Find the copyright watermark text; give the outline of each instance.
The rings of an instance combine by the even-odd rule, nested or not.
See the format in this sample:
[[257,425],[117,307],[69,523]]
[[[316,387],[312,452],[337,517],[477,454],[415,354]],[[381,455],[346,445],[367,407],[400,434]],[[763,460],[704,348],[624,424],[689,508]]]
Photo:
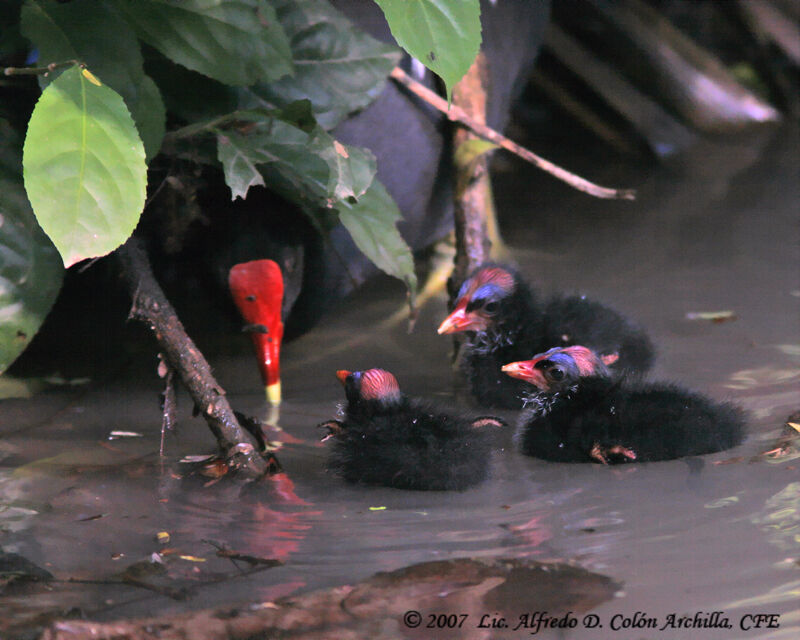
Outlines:
[[523,612],[514,617],[505,616],[498,613],[465,613],[421,612],[409,609],[403,616],[402,622],[406,628],[437,629],[464,629],[469,628],[503,630],[534,635],[551,629],[573,629],[579,627],[590,629],[609,629],[613,631],[645,629],[660,631],[691,629],[701,632],[705,629],[725,629],[745,631],[780,628],[780,613],[752,612],[732,617],[721,611],[685,613],[671,613],[659,616],[653,616],[641,611],[630,614],[613,614],[603,619],[596,614],[575,615],[572,611],[562,615],[552,615],[545,611]]

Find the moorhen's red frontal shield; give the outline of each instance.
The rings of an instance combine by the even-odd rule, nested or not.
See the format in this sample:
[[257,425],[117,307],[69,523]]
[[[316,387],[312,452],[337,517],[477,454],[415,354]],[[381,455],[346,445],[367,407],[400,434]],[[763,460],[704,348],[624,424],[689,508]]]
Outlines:
[[247,324],[245,328],[250,334],[256,353],[259,367],[269,403],[273,405],[280,405],[281,395],[279,358],[283,329],[281,316],[283,296],[283,278],[279,266],[273,260],[263,259],[235,265],[229,272],[229,287],[235,303]]

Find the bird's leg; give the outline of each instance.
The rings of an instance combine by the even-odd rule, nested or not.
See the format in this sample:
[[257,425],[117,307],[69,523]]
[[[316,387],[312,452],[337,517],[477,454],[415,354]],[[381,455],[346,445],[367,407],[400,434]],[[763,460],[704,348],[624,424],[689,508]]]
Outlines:
[[637,460],[637,455],[634,450],[620,445],[616,445],[609,447],[601,447],[599,443],[596,442],[590,451],[590,456],[601,463],[607,465],[608,463],[607,456],[612,454],[615,455],[620,455],[630,460]]
[[274,475],[279,473],[283,471],[282,467],[278,460],[272,452],[269,452],[266,454],[269,473],[270,475]]
[[331,438],[336,436],[340,434],[343,429],[343,425],[341,421],[335,420],[329,420],[318,425],[317,428],[323,428],[327,430],[326,435],[321,438],[320,442],[324,442]]
[[599,443],[596,442],[590,451],[590,456],[604,465],[608,464],[607,460],[604,455],[603,449],[600,447]]
[[633,449],[627,448],[620,445],[615,445],[607,450],[607,453],[615,454],[623,456],[630,460],[637,460],[637,455]]

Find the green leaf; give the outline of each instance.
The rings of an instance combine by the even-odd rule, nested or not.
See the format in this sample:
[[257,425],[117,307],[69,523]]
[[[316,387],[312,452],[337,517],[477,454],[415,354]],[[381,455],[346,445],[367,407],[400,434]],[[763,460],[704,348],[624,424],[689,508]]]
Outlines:
[[[238,130],[218,131],[218,153],[224,169],[227,182],[235,192],[233,196],[245,197],[242,193],[243,186],[257,181],[252,172],[257,165],[268,165],[286,178],[295,189],[306,192],[318,201],[324,201],[328,194],[329,170],[324,160],[310,150],[310,134],[274,116],[249,116],[251,124]],[[249,117],[243,114],[244,120]]]
[[233,111],[237,108],[237,88],[215,81],[207,76],[190,70],[174,62],[151,47],[146,47],[143,52],[147,74],[156,82],[169,113],[179,119],[188,122],[207,120],[219,115]]
[[[165,128],[166,112],[157,87],[144,73],[142,56],[136,35],[122,16],[108,0],[86,0],[64,4],[49,0],[27,0],[21,14],[23,33],[38,47],[40,64],[59,63],[74,59],[86,64],[99,79],[120,94],[134,117],[141,136],[144,141],[148,160],[155,156],[161,145]],[[49,84],[50,79],[43,77],[39,80],[44,88]]]
[[447,88],[448,100],[451,95],[453,86],[463,77],[478,54],[481,42],[480,7],[479,0],[374,0],[383,11],[393,35],[400,46],[443,79]]
[[138,98],[132,101],[121,95],[130,109],[133,118],[136,124],[146,152],[146,159],[148,163],[158,154],[164,138],[166,127],[166,109],[159,90],[154,81],[149,76],[143,76],[141,81],[137,88]]
[[383,271],[406,282],[409,289],[412,306],[417,284],[411,252],[394,225],[402,217],[396,204],[382,185],[374,179],[376,161],[368,150],[341,144],[315,123],[307,101],[300,101],[279,112],[239,111],[220,118],[211,123],[192,125],[176,133],[178,139],[189,134],[195,135],[214,127],[218,136],[218,155],[234,197],[244,197],[251,186],[262,183],[299,205],[321,232],[329,230],[335,221],[335,211],[352,236],[359,249]]
[[[52,62],[62,62],[79,57],[73,41],[71,41],[61,24],[66,21],[72,22],[78,16],[73,8],[63,6],[52,0],[26,0],[21,11],[21,31],[39,50],[38,60],[43,66]],[[49,84],[49,77],[40,77],[40,83],[44,85]]]
[[417,283],[412,254],[396,227],[396,222],[402,218],[396,203],[378,180],[374,180],[365,194],[355,203],[342,202],[339,211],[340,220],[352,237],[359,249],[377,266],[386,273],[405,282],[409,290],[410,302],[413,309]]
[[314,133],[309,145],[310,152],[317,154],[328,166],[330,172],[327,185],[327,193],[336,200],[342,200],[350,198],[357,199],[365,193],[372,182],[377,169],[377,163],[373,154],[366,149],[341,144],[321,129],[317,129]]
[[105,255],[119,246],[130,236],[138,222],[145,201],[146,171],[143,146],[123,99],[109,87],[96,85],[87,71],[74,66],[62,74],[45,89],[31,116],[23,154],[25,188],[39,223],[58,249],[66,267],[86,258]]
[[263,178],[277,173],[281,176],[280,187],[287,183],[297,192],[288,194],[293,201],[317,207],[330,207],[340,200],[348,198],[356,199],[367,191],[376,171],[376,161],[370,151],[339,143],[313,121],[307,101],[292,104],[286,110],[269,113],[262,111],[241,111],[231,115],[238,119],[233,129],[218,129],[218,156],[225,172],[226,180],[232,191],[232,198],[245,197],[250,186],[265,184]]
[[311,101],[316,119],[325,129],[331,129],[350,113],[365,107],[375,99],[382,91],[389,73],[400,60],[401,52],[395,47],[378,41],[354,27],[350,21],[324,0],[273,0],[278,19],[290,38],[295,73],[276,82],[259,84],[241,91],[240,108],[267,107],[284,107],[295,101],[307,98]]
[[143,40],[179,64],[229,85],[249,85],[256,82],[276,80],[292,71],[291,54],[287,37],[277,20],[274,9],[264,0],[138,0],[114,0],[115,4],[129,20]]
[[222,163],[227,184],[231,190],[231,199],[246,198],[250,186],[265,186],[264,179],[258,169],[257,164],[253,157],[252,149],[250,143],[239,136],[230,136],[220,133],[218,140],[218,159]]
[[7,123],[0,121],[0,242],[0,374],[4,371],[27,346],[38,330],[53,304],[61,287],[63,268],[56,249],[38,225],[29,205],[22,182],[21,142]]

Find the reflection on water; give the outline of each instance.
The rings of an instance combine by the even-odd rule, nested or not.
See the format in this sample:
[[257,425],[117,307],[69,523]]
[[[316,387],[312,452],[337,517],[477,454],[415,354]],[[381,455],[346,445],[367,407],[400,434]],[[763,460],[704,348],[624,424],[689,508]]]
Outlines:
[[[501,209],[514,212],[506,222],[514,257],[544,290],[585,291],[627,312],[648,327],[660,351],[655,375],[740,404],[751,412],[750,434],[739,448],[699,459],[610,468],[597,465],[565,465],[526,458],[513,451],[509,427],[493,457],[491,480],[463,493],[417,492],[347,485],[328,473],[315,425],[334,416],[343,394],[333,372],[380,366],[394,372],[405,391],[458,404],[468,402],[449,365],[450,342],[434,334],[446,306],[441,296],[422,309],[414,334],[406,335],[404,323],[379,324],[402,304],[402,287],[384,280],[353,296],[320,327],[284,349],[284,402],[279,415],[268,416],[268,439],[282,443],[278,454],[287,475],[246,487],[202,477],[177,460],[213,450],[213,438],[184,405],[179,434],[167,439],[168,460],[159,461],[157,382],[147,376],[93,383],[83,390],[57,389],[29,400],[3,401],[1,450],[0,545],[8,552],[20,553],[59,578],[47,593],[1,599],[13,622],[45,609],[79,607],[89,616],[109,619],[245,601],[268,601],[297,590],[344,584],[414,563],[458,557],[522,557],[545,561],[569,561],[625,584],[623,595],[595,609],[601,618],[644,611],[651,616],[725,610],[732,618],[750,612],[781,613],[781,630],[749,630],[746,638],[798,638],[800,490],[797,459],[756,459],[778,436],[786,416],[799,408],[797,247],[794,216],[800,188],[789,167],[796,164],[797,132],[785,131],[772,140],[710,144],[685,165],[650,175],[636,204],[595,203],[582,196],[558,204],[539,203],[527,175],[501,177],[496,188]],[[235,354],[208,354],[234,406],[247,414],[264,415],[263,396],[246,343]],[[192,585],[192,598],[181,603],[149,591],[118,584],[69,584],[67,579],[108,580],[132,563],[151,559],[157,553],[169,573]],[[256,558],[281,560],[282,566],[255,571],[216,553],[220,548]],[[737,319],[722,323],[687,321],[685,313],[704,309],[732,309]],[[738,637],[707,631],[701,636],[679,632],[651,637]],[[111,430],[135,431],[144,437],[108,440]],[[596,630],[575,629],[565,637],[600,638]],[[614,638],[642,638],[640,630],[616,630]],[[158,532],[169,532],[168,544],[158,541]]]
[[794,482],[789,484],[779,492],[766,501],[764,511],[751,517],[753,523],[761,526],[770,542],[785,551],[796,552],[800,549],[800,482]]
[[[725,608],[736,609],[745,609],[758,608],[768,605],[773,605],[788,602],[795,605],[800,597],[800,580],[794,580],[779,585],[765,593],[761,595],[751,598],[729,603]],[[788,622],[796,625],[800,620],[797,609],[796,609],[785,616],[784,623]],[[790,628],[784,630],[783,633],[793,630]],[[788,635],[785,637],[794,637]]]

